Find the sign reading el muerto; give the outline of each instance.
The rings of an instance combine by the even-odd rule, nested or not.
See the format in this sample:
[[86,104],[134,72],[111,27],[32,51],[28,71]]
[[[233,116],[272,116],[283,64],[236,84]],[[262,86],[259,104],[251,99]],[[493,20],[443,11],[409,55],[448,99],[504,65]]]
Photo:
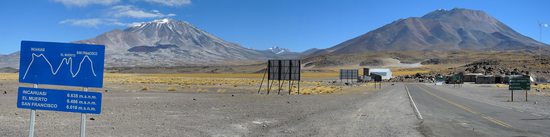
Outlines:
[[17,107],[19,108],[41,110],[57,111],[66,112],[83,113],[96,114],[100,114],[101,110],[101,104],[102,96],[100,92],[87,92],[77,91],[63,90],[49,89],[35,88],[19,87],[18,92]]

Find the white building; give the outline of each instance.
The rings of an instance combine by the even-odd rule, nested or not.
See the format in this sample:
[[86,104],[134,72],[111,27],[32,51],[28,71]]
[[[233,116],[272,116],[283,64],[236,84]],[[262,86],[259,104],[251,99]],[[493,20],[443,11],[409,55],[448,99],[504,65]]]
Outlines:
[[386,80],[392,78],[392,73],[390,69],[384,68],[372,68],[370,69],[369,70],[369,75],[376,74],[382,76],[382,79]]

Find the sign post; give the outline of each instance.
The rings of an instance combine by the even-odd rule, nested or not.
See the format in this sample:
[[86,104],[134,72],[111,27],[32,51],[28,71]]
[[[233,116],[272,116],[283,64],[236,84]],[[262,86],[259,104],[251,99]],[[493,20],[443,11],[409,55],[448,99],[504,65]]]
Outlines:
[[375,89],[377,87],[376,84],[378,81],[378,85],[381,90],[382,86],[382,76],[377,74],[371,74],[371,75],[373,78],[375,83],[374,84]]
[[524,90],[525,92],[525,99],[526,103],[528,101],[527,96],[528,98],[528,90],[532,89],[531,88],[530,85],[531,85],[529,77],[524,76],[522,77],[510,78],[509,85],[509,89],[511,92],[511,102],[513,102],[513,91],[516,90]]
[[[29,137],[33,137],[34,133],[34,127],[35,123],[36,111],[35,109],[31,109],[30,120],[29,135]],[[33,88],[38,88],[38,85],[37,84],[33,84]]]
[[[103,80],[104,58],[105,47],[102,45],[96,45],[63,43],[41,42],[29,41],[21,41],[19,83],[34,83],[33,88],[19,87],[18,91],[17,106],[19,108],[31,110],[29,133],[29,137],[33,137],[36,114],[36,110],[42,110],[81,113],[80,137],[85,137],[86,119],[86,114],[101,114],[101,106],[102,96],[101,92],[88,92],[88,87],[103,88]],[[83,87],[83,91],[76,91],[38,88],[38,84],[42,84]]]
[[463,82],[464,84],[463,76],[464,78],[463,73],[458,73],[460,74],[455,74],[451,76],[451,80],[450,83],[453,84],[453,87],[462,87]]
[[[81,118],[80,133],[80,137],[85,137],[86,125],[86,115],[85,113],[81,113]],[[83,88],[83,91],[87,92],[88,90],[88,88]]]
[[47,89],[39,88],[35,88],[19,87],[18,90],[17,108],[36,110],[46,110],[51,111],[70,112],[79,113],[100,114],[101,110],[101,104],[102,94],[98,92],[87,92],[67,90]]

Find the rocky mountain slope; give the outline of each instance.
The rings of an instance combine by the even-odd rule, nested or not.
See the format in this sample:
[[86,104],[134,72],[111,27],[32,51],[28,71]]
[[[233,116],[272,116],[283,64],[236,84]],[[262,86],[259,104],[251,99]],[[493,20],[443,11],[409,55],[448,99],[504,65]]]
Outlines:
[[[0,55],[0,69],[5,70],[18,69],[19,65],[19,60],[20,52],[18,51],[13,53],[5,55]],[[0,71],[1,72],[7,72],[5,71]]]
[[[275,47],[265,50],[258,50],[246,48],[234,43],[228,42],[211,34],[201,30],[186,22],[169,19],[160,19],[149,22],[138,24],[122,30],[117,29],[101,34],[94,38],[74,42],[74,43],[97,44],[106,45],[106,67],[165,67],[188,66],[215,66],[232,65],[253,64],[259,62],[263,62],[268,59],[279,59],[298,58],[305,54],[297,52],[293,52],[285,48]],[[0,55],[0,68],[8,67],[13,68],[18,68],[19,60],[19,52],[6,55]]]
[[382,27],[352,39],[346,41],[333,47],[315,52],[312,56],[316,56],[325,54],[336,55],[355,53],[386,51],[451,51],[455,50],[494,51],[508,51],[512,50],[531,51],[537,50],[540,47],[547,47],[547,45],[534,40],[521,34],[482,11],[456,8],[451,10],[437,10],[420,17],[412,17],[395,21]]
[[78,41],[75,43],[99,44],[106,45],[106,60],[107,66],[172,66],[195,65],[203,65],[226,64],[249,62],[270,58],[276,58],[276,56],[262,53],[261,51],[245,48],[237,44],[229,42],[201,30],[186,22],[169,19],[162,19],[148,22],[133,26],[123,30],[114,30],[100,35],[94,38],[86,40]]

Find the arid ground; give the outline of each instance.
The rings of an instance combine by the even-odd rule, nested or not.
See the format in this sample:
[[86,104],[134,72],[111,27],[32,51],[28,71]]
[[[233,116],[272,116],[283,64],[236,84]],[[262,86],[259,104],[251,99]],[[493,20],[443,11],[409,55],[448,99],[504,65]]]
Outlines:
[[[100,137],[115,136],[287,136],[462,136],[457,131],[464,131],[467,135],[486,136],[509,135],[507,134],[521,135],[544,136],[548,133],[526,129],[522,125],[534,130],[546,126],[526,125],[522,119],[533,119],[550,117],[550,110],[548,98],[550,92],[544,89],[540,92],[530,91],[530,102],[507,102],[507,85],[480,85],[468,84],[461,88],[455,88],[449,85],[436,87],[428,83],[420,84],[384,82],[382,89],[375,89],[372,83],[349,86],[336,82],[337,74],[332,72],[312,73],[304,73],[299,96],[295,91],[288,95],[288,89],[284,88],[277,95],[277,87],[268,95],[264,89],[258,94],[258,87],[262,77],[262,73],[227,73],[223,74],[205,73],[177,74],[132,74],[108,73],[105,77],[105,88],[89,90],[103,93],[103,109],[101,115],[88,115],[87,135]],[[0,78],[0,87],[7,92],[0,96],[0,136],[27,136],[30,110],[16,108],[17,86],[29,87],[32,85],[17,83],[17,73],[3,73]],[[45,111],[37,111],[35,136],[78,136],[80,114]],[[432,97],[432,93],[461,105],[461,99],[476,100],[490,108],[497,107],[509,107],[513,110],[528,113],[529,118],[511,117],[504,119],[498,115],[493,117],[512,127],[500,127],[494,123],[476,119],[477,115],[467,116],[467,112],[440,99]],[[507,114],[512,112],[498,112],[506,109],[490,112],[476,110],[475,106],[459,105],[492,118],[494,114]],[[393,72],[397,75],[407,75],[427,71],[423,68],[410,68]],[[406,86],[417,101],[418,109],[425,119],[419,119],[409,99]],[[439,108],[432,103],[447,104],[449,111],[452,115],[439,113],[432,109]],[[548,85],[539,84],[536,88],[548,88]],[[74,87],[54,87],[79,90]],[[518,92],[517,97],[521,100],[522,92]],[[514,129],[509,132],[501,132],[508,129]],[[53,86],[38,85],[45,88]]]

